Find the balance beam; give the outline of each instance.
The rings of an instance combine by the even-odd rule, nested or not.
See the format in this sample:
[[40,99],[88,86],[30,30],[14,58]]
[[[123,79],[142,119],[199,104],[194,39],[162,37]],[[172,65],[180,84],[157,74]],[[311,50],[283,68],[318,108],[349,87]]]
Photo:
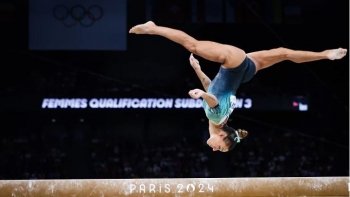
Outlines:
[[294,177],[292,178],[217,178],[171,179],[122,179],[112,180],[108,179],[82,180],[0,180],[0,196],[4,197],[105,197],[175,197],[195,196],[202,197],[254,197],[285,196],[349,196],[348,187],[349,177]]

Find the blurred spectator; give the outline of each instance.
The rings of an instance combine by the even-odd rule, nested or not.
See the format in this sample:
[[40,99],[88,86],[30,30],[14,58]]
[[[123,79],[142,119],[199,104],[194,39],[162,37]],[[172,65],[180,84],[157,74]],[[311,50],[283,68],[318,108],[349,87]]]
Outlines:
[[[342,165],[342,152],[336,146],[324,146],[323,142],[319,142],[306,138],[302,139],[298,136],[288,133],[270,131],[261,136],[257,134],[246,139],[230,153],[224,153],[233,158],[228,160],[229,177],[273,177],[298,176],[302,177],[315,176],[348,176],[346,165]],[[126,143],[113,143],[113,139],[100,137],[91,139],[91,160],[93,164],[93,178],[198,178],[213,177],[211,171],[214,166],[210,165],[209,148],[200,143],[189,143],[185,140],[175,140],[166,144],[152,143],[135,145]],[[0,164],[0,179],[56,179],[71,178],[67,172],[69,167],[68,150],[64,151],[66,146],[59,138],[51,138],[44,135],[39,136],[31,135],[26,137],[20,136],[12,139],[6,138],[1,139]]]

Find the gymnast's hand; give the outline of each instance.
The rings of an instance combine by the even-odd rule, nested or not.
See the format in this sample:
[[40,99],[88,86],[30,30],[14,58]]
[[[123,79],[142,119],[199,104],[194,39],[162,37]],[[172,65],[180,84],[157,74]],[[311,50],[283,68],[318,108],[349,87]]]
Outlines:
[[205,92],[203,90],[197,89],[192,89],[194,90],[190,90],[188,94],[189,94],[191,98],[197,99],[201,97],[202,97]]
[[201,69],[199,62],[196,58],[195,59],[192,52],[189,59],[190,61],[190,63],[194,70],[199,69]]

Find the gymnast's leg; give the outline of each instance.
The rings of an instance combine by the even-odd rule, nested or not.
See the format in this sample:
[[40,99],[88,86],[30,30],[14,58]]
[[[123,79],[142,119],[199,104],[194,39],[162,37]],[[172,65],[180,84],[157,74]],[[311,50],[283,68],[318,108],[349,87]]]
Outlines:
[[259,51],[247,54],[248,57],[257,62],[257,71],[262,69],[267,68],[275,64],[285,60],[289,60],[298,63],[302,63],[314,61],[327,59],[332,60],[340,59],[344,57],[347,53],[347,49],[337,48],[339,49],[332,49],[319,52],[304,51],[288,49],[289,48],[278,48],[274,49],[262,51]]
[[181,45],[191,52],[205,59],[216,62],[221,63],[223,67],[228,68],[234,68],[238,66],[242,63],[246,56],[244,51],[236,47],[209,41],[199,41],[190,36],[182,31],[165,27],[155,25],[152,21],[147,22],[147,23],[135,26],[130,29],[129,33],[140,34],[158,35],[169,39]]

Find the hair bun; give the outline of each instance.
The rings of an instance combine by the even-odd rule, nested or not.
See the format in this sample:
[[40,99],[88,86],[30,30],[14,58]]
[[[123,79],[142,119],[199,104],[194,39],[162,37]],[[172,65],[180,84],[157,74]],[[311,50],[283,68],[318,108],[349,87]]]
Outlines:
[[237,131],[240,139],[244,139],[248,134],[248,132],[247,131],[242,129],[238,129]]

